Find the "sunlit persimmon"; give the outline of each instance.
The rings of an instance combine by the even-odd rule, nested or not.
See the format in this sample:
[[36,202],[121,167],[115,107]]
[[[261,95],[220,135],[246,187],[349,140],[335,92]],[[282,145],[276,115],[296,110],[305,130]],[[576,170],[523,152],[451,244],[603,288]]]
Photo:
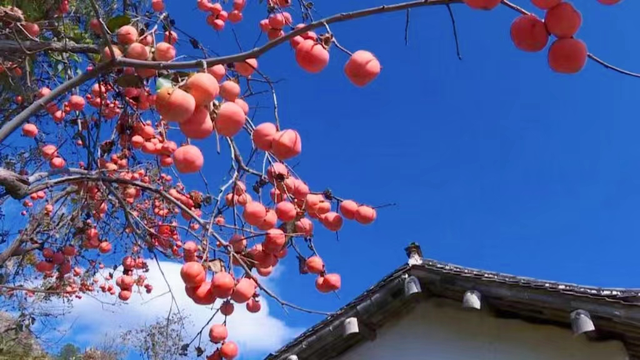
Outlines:
[[274,135],[272,142],[272,146],[271,151],[278,159],[283,160],[287,160],[299,155],[301,152],[301,139],[299,134],[296,130],[288,129],[279,132]]
[[63,263],[65,259],[64,258],[64,254],[61,252],[55,252],[51,258],[51,262],[57,265],[59,265]]
[[257,148],[264,151],[271,151],[272,147],[272,143],[275,136],[277,132],[277,128],[275,124],[269,122],[265,122],[256,126],[252,134],[252,139],[255,146]]
[[268,209],[265,216],[261,222],[257,225],[258,229],[262,230],[264,231],[269,230],[274,228],[276,224],[278,219],[277,215],[274,210]]
[[268,180],[272,183],[279,181],[283,181],[288,178],[290,174],[288,169],[284,163],[278,162],[274,162],[267,170],[267,174]]
[[324,270],[325,266],[323,260],[318,256],[313,256],[309,257],[305,262],[305,267],[308,272],[314,274],[321,274]]
[[284,245],[286,241],[286,237],[283,231],[279,229],[271,229],[267,231],[263,244],[264,251],[271,253],[275,253],[279,251]]
[[530,14],[528,15],[521,15],[512,22],[510,30],[511,39],[516,47],[521,50],[529,52],[537,52],[542,50],[548,44],[549,35],[543,21],[536,17],[535,15]]
[[300,233],[304,235],[305,236],[311,236],[313,233],[313,222],[307,218],[302,218],[297,221],[296,220],[295,227],[296,233]]
[[243,111],[245,115],[248,115],[249,111],[249,106],[246,101],[242,100],[244,99],[236,98],[233,102],[240,107]]
[[290,178],[285,180],[285,185],[289,194],[291,194],[297,199],[305,199],[310,192],[309,186],[302,181],[302,180],[294,178]]
[[306,71],[312,73],[318,73],[324,69],[329,63],[329,53],[323,45],[313,40],[305,40],[295,48],[295,57],[299,66]]
[[381,66],[378,60],[371,52],[363,50],[358,50],[351,55],[344,67],[345,76],[355,85],[361,87],[365,86],[375,79],[379,74],[381,70]]
[[224,136],[232,137],[241,131],[246,121],[245,114],[241,108],[236,104],[232,102],[225,102],[219,107],[214,123],[215,130],[221,135]]
[[149,57],[149,52],[147,48],[147,47],[140,43],[134,43],[130,45],[129,45],[125,53],[125,57],[138,60],[147,60]]
[[260,19],[259,25],[260,29],[264,32],[269,32],[267,31],[271,30],[271,27],[269,23],[268,19],[262,19],[261,21]]
[[314,212],[316,211],[316,209],[321,203],[326,202],[326,200],[322,194],[308,194],[306,197],[305,202],[305,206],[307,210]]
[[278,217],[281,221],[286,222],[291,221],[295,219],[297,215],[297,210],[294,204],[290,202],[286,201],[280,201],[276,206],[275,211]]
[[228,341],[223,344],[220,349],[220,353],[222,357],[226,360],[230,360],[234,359],[238,356],[239,352],[239,351],[238,347],[236,343],[231,341]]
[[168,155],[172,155],[177,149],[177,144],[173,141],[165,141],[162,145],[161,150],[162,154]]
[[[105,47],[103,50],[101,54],[101,61],[109,61],[115,58],[121,57],[123,55],[121,49],[115,45],[111,47],[113,48]],[[113,55],[111,51],[111,50],[113,50]]]
[[166,31],[164,34],[164,42],[166,42],[173,45],[178,41],[178,36],[176,32],[172,31]]
[[149,46],[153,45],[154,41],[154,37],[155,38],[153,34],[149,33],[141,37],[138,41],[141,44],[145,46]]
[[549,33],[559,38],[570,38],[576,34],[582,23],[582,17],[580,12],[574,8],[572,4],[568,2],[562,2],[547,11],[545,15],[544,22]]
[[282,8],[287,7],[291,5],[291,0],[269,0],[269,4],[272,6],[276,6]]
[[219,19],[215,19],[212,24],[212,28],[213,26],[214,30],[219,31],[223,30],[225,26],[225,22],[223,20]]
[[209,337],[210,341],[217,344],[226,340],[228,336],[228,332],[226,326],[222,324],[215,324],[210,327],[209,332]]
[[37,37],[39,36],[41,31],[38,25],[34,23],[25,22],[21,25],[27,34],[28,34],[32,37]]
[[24,136],[32,138],[36,137],[38,133],[38,129],[36,125],[29,123],[25,123],[22,128],[22,132]]
[[[261,267],[260,266],[256,268],[257,274],[263,277],[267,277],[271,275],[273,271],[273,266]],[[248,300],[251,301],[251,300],[252,299]]]
[[336,291],[340,289],[341,287],[341,278],[339,274],[334,273],[331,273],[324,275],[323,285],[330,291]]
[[248,312],[253,313],[258,313],[261,309],[261,303],[257,300],[255,298],[251,298],[246,304],[246,308]]
[[138,38],[138,30],[134,27],[130,25],[126,25],[119,28],[116,33],[117,40],[119,44],[124,45],[128,45],[132,44],[136,42]]
[[161,43],[157,43],[154,52],[154,56],[155,60],[160,61],[172,61],[176,56],[176,50],[174,46],[168,43],[164,42],[159,42]]
[[194,97],[190,94],[178,88],[168,87],[164,87],[157,91],[155,103],[156,109],[161,116],[167,121],[181,122],[183,121],[192,115],[196,107],[196,103]]
[[325,280],[323,276],[319,276],[316,278],[315,285],[317,290],[322,293],[326,293],[331,292],[331,291],[327,283],[325,283]]
[[370,224],[376,219],[377,215],[376,211],[373,207],[363,205],[358,207],[355,214],[355,219],[357,222],[365,225]]
[[328,212],[326,213],[321,215],[320,219],[322,224],[329,230],[332,231],[339,231],[342,227],[343,223],[343,219],[341,215],[335,212]]
[[247,278],[243,278],[238,281],[232,294],[231,299],[237,303],[244,303],[250,300],[255,293],[256,287],[256,283],[251,279]]
[[219,88],[218,81],[210,73],[194,73],[187,81],[185,85],[185,90],[191,94],[195,100],[197,106],[207,105],[213,101],[219,92]]
[[227,300],[225,301],[224,301],[220,307],[220,313],[224,316],[229,316],[233,314],[234,310],[234,305],[231,301]]
[[212,283],[208,281],[204,281],[203,283],[198,286],[193,287],[191,290],[191,294],[190,298],[198,305],[210,305],[214,303],[216,298],[212,290]]
[[[267,18],[270,27],[276,29],[281,29],[285,26],[287,18],[286,20],[284,14],[285,13],[273,13],[269,15],[268,20]],[[289,19],[290,21],[290,17],[289,15]]]
[[125,256],[122,260],[121,264],[125,270],[132,270],[135,266],[135,260],[130,256]]
[[76,111],[82,111],[84,108],[86,103],[84,98],[78,95],[71,95],[69,99],[69,106],[71,110]]
[[241,90],[239,84],[234,81],[230,80],[226,80],[220,84],[219,91],[220,96],[225,100],[232,102],[240,95]]
[[256,201],[248,203],[245,207],[243,214],[243,218],[250,224],[256,226],[265,218],[267,212],[265,206]]
[[226,69],[224,65],[222,65],[218,64],[211,67],[207,68],[207,73],[211,74],[218,82],[219,83],[221,83],[226,73]]
[[212,283],[212,291],[215,297],[223,299],[230,296],[233,291],[234,287],[234,280],[232,276],[228,273],[224,272],[218,272],[213,276]]
[[130,299],[132,295],[132,292],[128,290],[121,290],[118,295],[118,298],[123,301],[126,301]]
[[501,0],[463,0],[463,2],[473,9],[482,10],[491,10],[498,6],[501,2]]
[[183,134],[188,137],[194,139],[205,139],[211,135],[214,130],[214,126],[209,114],[208,109],[202,106],[197,106],[191,116],[179,123],[179,127]]
[[247,77],[251,75],[255,70],[258,66],[258,62],[255,58],[251,58],[243,61],[234,63],[235,70],[241,75]]
[[557,73],[572,74],[577,73],[583,69],[587,61],[588,53],[586,45],[583,41],[577,39],[569,38],[567,39],[558,39],[553,42],[548,51],[548,62],[551,69]]
[[112,248],[112,247],[111,243],[107,241],[103,241],[102,243],[101,241],[99,248],[99,252],[105,254],[111,252]]
[[63,254],[70,257],[75,256],[77,252],[75,247],[71,245],[67,245],[63,247]]
[[43,260],[43,261],[38,262],[36,265],[36,270],[43,273],[48,272],[53,270],[55,266],[53,263],[49,262]]
[[340,203],[339,210],[341,214],[342,214],[344,218],[351,220],[355,219],[357,208],[358,210],[358,204],[355,202],[351,200],[345,200]]
[[233,0],[233,4],[232,5],[234,10],[241,11],[245,9],[246,3],[247,0]]
[[283,201],[287,198],[286,193],[276,188],[272,188],[269,193],[270,197],[274,203],[278,204],[279,203]]
[[562,2],[562,0],[531,0],[532,4],[540,9],[545,10],[547,10],[553,7]]
[[237,234],[233,234],[229,240],[229,244],[232,245],[234,251],[237,252],[241,252],[245,250],[247,244],[247,240],[241,235]]
[[163,0],[152,0],[151,2],[152,6],[152,9],[156,12],[161,12],[165,10],[165,5]]
[[42,156],[47,160],[50,160],[56,156],[57,156],[57,152],[58,150],[56,146],[55,145],[47,144],[49,145],[44,145],[41,149]]
[[237,10],[232,10],[229,14],[228,18],[231,23],[238,23],[242,21],[243,17],[243,13]]
[[200,263],[196,262],[186,262],[182,267],[180,273],[182,279],[187,286],[193,287],[200,286],[206,279],[206,273],[204,269]]

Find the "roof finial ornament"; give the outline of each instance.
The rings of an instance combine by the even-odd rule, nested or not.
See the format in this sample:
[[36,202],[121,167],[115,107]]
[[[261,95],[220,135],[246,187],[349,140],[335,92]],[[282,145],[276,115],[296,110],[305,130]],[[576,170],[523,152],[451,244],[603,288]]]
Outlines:
[[411,265],[418,265],[422,263],[422,252],[419,244],[415,242],[411,242],[409,246],[405,248],[405,252],[408,258],[408,264]]

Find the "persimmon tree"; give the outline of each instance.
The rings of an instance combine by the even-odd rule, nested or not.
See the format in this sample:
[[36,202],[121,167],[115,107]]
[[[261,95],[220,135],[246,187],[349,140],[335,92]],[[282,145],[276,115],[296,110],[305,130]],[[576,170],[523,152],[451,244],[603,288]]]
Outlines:
[[[301,156],[301,135],[278,116],[277,85],[268,78],[269,69],[260,66],[260,58],[279,45],[292,48],[292,60],[308,73],[321,77],[334,52],[345,52],[344,74],[357,90],[385,74],[373,50],[345,49],[330,28],[334,23],[415,8],[461,4],[478,10],[478,16],[501,5],[514,10],[514,22],[505,25],[517,49],[528,52],[547,50],[548,65],[554,72],[577,74],[589,59],[617,72],[639,76],[608,64],[588,52],[585,41],[575,38],[583,19],[573,4],[559,0],[521,0],[519,5],[501,0],[424,0],[393,4],[314,19],[314,4],[305,0],[230,1],[180,0],[195,5],[202,14],[189,20],[205,22],[221,36],[234,36],[231,26],[247,26],[265,34],[253,50],[213,57],[207,42],[180,31],[162,0],[0,0],[0,78],[2,115],[0,121],[0,185],[5,221],[26,224],[17,234],[2,232],[0,262],[3,272],[0,296],[23,312],[35,300],[61,299],[67,301],[96,293],[112,294],[114,303],[153,292],[153,285],[147,281],[148,261],[181,261],[184,287],[170,291],[184,291],[197,305],[212,306],[210,323],[195,336],[205,334],[213,344],[206,348],[209,359],[234,359],[240,351],[225,327],[237,306],[259,313],[264,295],[285,307],[307,311],[278,297],[259,281],[288,257],[298,262],[301,274],[314,274],[317,291],[328,293],[341,289],[341,276],[331,271],[314,248],[313,235],[320,231],[339,232],[347,219],[366,226],[377,219],[376,207],[365,199],[349,200],[324,189],[310,189],[302,173],[295,172],[288,162]],[[266,92],[274,112],[257,120],[249,116],[257,97]],[[207,166],[230,168],[226,178],[214,179],[207,177]],[[262,11],[265,17],[257,24],[244,24],[245,11]],[[189,61],[180,55],[190,49],[200,55]],[[202,144],[213,144],[217,152],[203,153]],[[206,352],[200,345],[190,350],[189,345],[180,351]],[[621,0],[590,0],[613,6]],[[23,207],[18,213],[8,210],[11,204]],[[541,19],[523,7],[545,14]],[[23,316],[29,326],[34,317]]]

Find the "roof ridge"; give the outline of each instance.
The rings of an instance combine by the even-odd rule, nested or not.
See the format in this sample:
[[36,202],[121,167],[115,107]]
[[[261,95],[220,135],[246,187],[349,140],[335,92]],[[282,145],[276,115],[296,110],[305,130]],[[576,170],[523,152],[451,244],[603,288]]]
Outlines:
[[457,264],[426,258],[422,258],[422,263],[416,266],[424,266],[438,268],[438,269],[445,268],[451,268],[451,272],[459,273],[470,272],[476,275],[480,275],[484,277],[494,277],[498,280],[504,281],[511,280],[533,284],[548,284],[548,286],[562,286],[572,288],[575,290],[583,289],[584,292],[592,291],[605,292],[607,291],[623,293],[631,293],[635,295],[640,294],[640,288],[600,287],[602,286],[584,285],[575,283],[556,281],[538,278],[516,275],[495,271],[491,271],[464,266]]

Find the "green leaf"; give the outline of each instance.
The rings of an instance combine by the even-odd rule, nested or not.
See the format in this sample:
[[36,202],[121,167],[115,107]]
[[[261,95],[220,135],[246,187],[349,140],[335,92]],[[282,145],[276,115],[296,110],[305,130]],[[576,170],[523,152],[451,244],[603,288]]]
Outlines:
[[172,82],[169,80],[165,78],[157,78],[156,81],[156,89],[157,91],[165,87],[172,86],[173,86]]
[[129,16],[125,15],[120,15],[109,19],[106,23],[106,25],[110,32],[114,32],[121,27],[127,25],[131,23],[131,19]]
[[142,83],[137,75],[133,74],[127,74],[120,76],[116,81],[116,82],[119,86],[124,88],[127,87],[139,87],[143,84]]

